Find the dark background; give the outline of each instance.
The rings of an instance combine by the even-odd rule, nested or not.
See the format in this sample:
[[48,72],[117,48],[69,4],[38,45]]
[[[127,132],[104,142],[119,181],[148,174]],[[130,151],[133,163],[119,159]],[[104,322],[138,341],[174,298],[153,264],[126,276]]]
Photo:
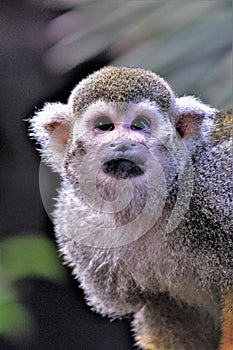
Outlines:
[[[1,238],[18,235],[24,232],[38,231],[47,238],[53,239],[53,227],[42,205],[39,190],[39,158],[32,141],[28,136],[27,123],[22,120],[33,114],[36,106],[40,108],[44,100],[50,101],[57,100],[65,102],[71,90],[80,79],[109,61],[105,54],[93,58],[67,74],[60,77],[50,74],[42,64],[42,58],[45,51],[50,45],[46,37],[46,28],[51,19],[55,18],[61,11],[33,6],[29,2],[17,1],[1,1],[0,6],[0,147],[0,209],[1,217],[0,226]],[[36,328],[31,337],[21,343],[4,338],[0,338],[0,350],[33,350],[62,349],[89,350],[120,349],[130,350],[132,346],[128,330],[128,321],[116,321],[111,323],[92,312],[85,304],[82,292],[78,288],[77,284],[70,276],[65,284],[54,283],[45,279],[33,278],[27,278],[16,283],[16,287],[21,294],[21,301],[29,309],[36,321]],[[71,271],[67,270],[68,276]]]

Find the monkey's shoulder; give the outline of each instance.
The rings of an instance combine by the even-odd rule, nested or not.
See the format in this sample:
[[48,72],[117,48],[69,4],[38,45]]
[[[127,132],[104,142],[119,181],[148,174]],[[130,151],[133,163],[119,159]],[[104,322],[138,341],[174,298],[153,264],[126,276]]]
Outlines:
[[225,141],[229,141],[232,137],[233,133],[233,112],[232,108],[228,108],[223,110],[222,110],[217,113],[215,121],[212,129],[209,135],[209,139],[213,144],[220,143]]

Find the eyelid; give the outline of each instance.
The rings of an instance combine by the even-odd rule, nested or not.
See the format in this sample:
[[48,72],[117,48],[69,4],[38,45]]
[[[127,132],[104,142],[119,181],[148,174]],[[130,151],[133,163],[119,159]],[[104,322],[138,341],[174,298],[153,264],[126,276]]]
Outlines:
[[103,115],[102,115],[95,120],[94,125],[94,129],[98,131],[99,132],[103,132],[112,131],[115,127],[115,126],[110,117]]
[[135,118],[134,119],[134,120],[140,118],[138,119],[142,119],[146,121],[147,122],[149,123],[147,124],[151,124],[151,121],[149,117],[145,115],[141,114],[137,114]]
[[106,124],[112,123],[113,124],[114,124],[110,117],[106,115],[102,114],[104,115],[101,115],[96,118],[95,117],[94,124],[95,125],[99,122],[97,121],[101,121],[101,119],[104,120],[105,118]]
[[131,127],[132,130],[139,131],[147,131],[151,129],[151,120],[147,116],[138,114],[140,115],[137,115],[132,122],[130,127]]

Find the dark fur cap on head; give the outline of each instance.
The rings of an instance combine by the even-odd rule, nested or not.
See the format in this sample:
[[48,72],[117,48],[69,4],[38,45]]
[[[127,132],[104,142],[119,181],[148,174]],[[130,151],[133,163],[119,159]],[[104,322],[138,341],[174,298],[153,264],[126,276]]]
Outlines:
[[73,91],[69,101],[72,109],[72,113],[76,113],[95,101],[99,99],[106,101],[112,101],[121,103],[138,102],[145,99],[157,102],[161,109],[165,111],[169,109],[170,105],[174,98],[174,94],[170,87],[166,82],[166,81],[154,73],[150,71],[138,68],[117,67],[109,66],[111,67],[106,67],[92,74],[85,79],[83,79]]

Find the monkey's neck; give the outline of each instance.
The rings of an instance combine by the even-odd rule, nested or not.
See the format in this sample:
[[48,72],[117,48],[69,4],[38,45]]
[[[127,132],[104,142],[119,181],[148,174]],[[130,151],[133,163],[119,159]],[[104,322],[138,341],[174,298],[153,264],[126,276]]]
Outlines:
[[160,186],[152,187],[150,185],[143,183],[145,184],[134,184],[135,186],[133,189],[131,197],[127,197],[127,192],[126,195],[125,202],[128,204],[120,210],[114,212],[113,216],[116,226],[121,226],[130,224],[130,226],[134,227],[138,230],[140,226],[142,230],[147,230],[154,226],[159,218],[161,216],[166,205],[167,198],[167,192],[160,188]]

